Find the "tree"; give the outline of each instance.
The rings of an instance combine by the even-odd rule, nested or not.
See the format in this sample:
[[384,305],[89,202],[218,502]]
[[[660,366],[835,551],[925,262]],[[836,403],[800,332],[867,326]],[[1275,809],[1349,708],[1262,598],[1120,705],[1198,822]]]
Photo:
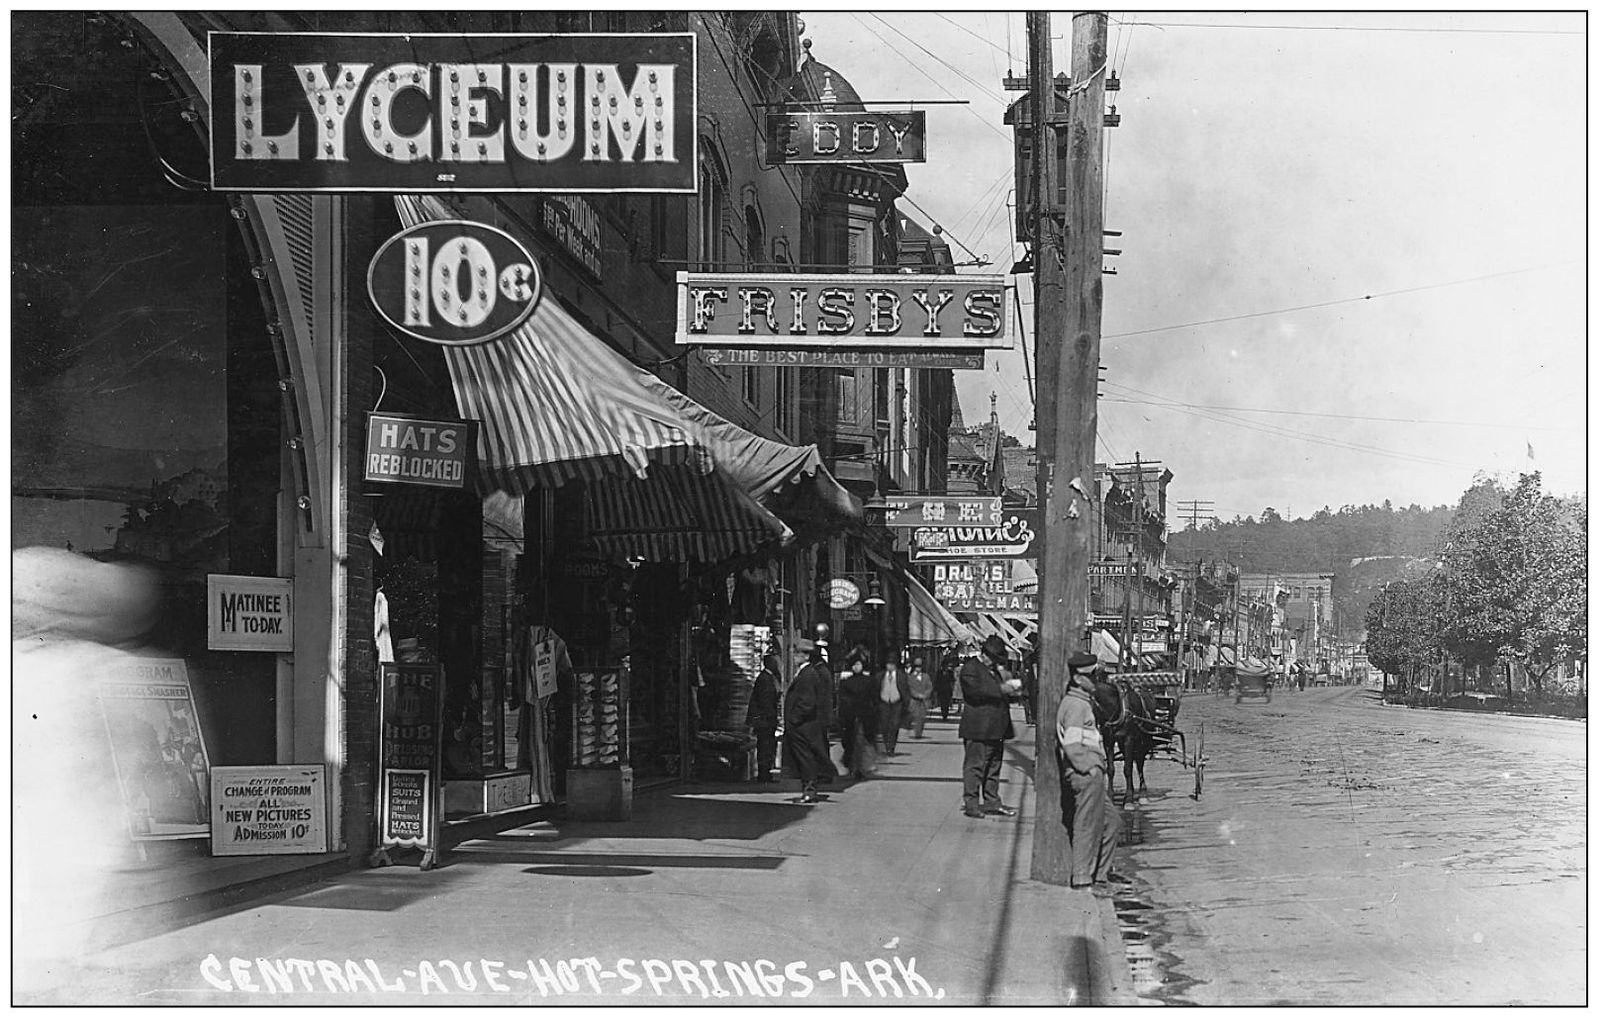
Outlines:
[[1501,660],[1520,662],[1538,689],[1561,661],[1586,654],[1586,510],[1581,504],[1565,502],[1542,492],[1540,473],[1523,474],[1513,489],[1501,489],[1486,480],[1466,493],[1456,514],[1445,559],[1452,608],[1444,630],[1447,644],[1462,658],[1475,664]]
[[1371,600],[1365,615],[1367,657],[1371,664],[1389,675],[1410,676],[1437,659],[1442,649],[1440,639],[1441,617],[1434,604],[1435,594],[1429,577],[1391,582]]

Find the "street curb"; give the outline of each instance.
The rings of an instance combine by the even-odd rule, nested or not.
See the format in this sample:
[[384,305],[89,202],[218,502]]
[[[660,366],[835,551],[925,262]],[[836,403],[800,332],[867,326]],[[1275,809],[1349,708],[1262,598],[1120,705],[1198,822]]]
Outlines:
[[[1134,1006],[1142,1003],[1135,989],[1135,984],[1125,952],[1125,944],[1112,898],[1096,897],[1096,904],[1104,956],[1101,961],[1104,970],[1101,974],[1095,970],[1090,973],[1095,986],[1112,986],[1112,1000],[1095,999],[1089,1002],[1092,1006]],[[1089,965],[1095,962],[1089,959]]]

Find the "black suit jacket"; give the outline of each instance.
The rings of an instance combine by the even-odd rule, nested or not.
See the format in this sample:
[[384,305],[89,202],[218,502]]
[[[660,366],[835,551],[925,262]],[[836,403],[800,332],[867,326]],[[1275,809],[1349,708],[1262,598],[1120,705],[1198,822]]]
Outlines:
[[960,721],[959,734],[962,739],[989,741],[1009,739],[1014,735],[1007,701],[995,668],[980,658],[966,658],[960,669],[959,678],[965,709]]
[[828,666],[821,662],[814,662],[804,666],[788,686],[785,696],[785,721],[788,729],[815,722],[820,723],[821,727],[828,727],[833,719],[833,698],[830,686],[831,676]]

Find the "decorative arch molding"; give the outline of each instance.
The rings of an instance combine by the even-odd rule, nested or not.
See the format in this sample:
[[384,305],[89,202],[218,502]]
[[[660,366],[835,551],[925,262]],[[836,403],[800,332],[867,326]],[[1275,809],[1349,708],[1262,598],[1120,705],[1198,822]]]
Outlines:
[[[311,499],[307,509],[298,512],[297,543],[301,546],[324,546],[332,520],[333,443],[328,424],[332,417],[332,353],[336,348],[336,315],[318,312],[317,281],[337,276],[334,265],[318,266],[320,253],[330,249],[316,240],[337,230],[334,212],[338,199],[329,196],[248,194],[230,200],[231,210],[243,229],[270,317],[269,336],[279,368],[288,435],[300,438],[300,448],[291,450],[296,493]],[[171,12],[140,12],[121,15],[145,44],[175,72],[175,80],[195,107],[202,136],[210,134],[210,73],[205,48],[178,14]],[[318,321],[326,323],[321,338]]]

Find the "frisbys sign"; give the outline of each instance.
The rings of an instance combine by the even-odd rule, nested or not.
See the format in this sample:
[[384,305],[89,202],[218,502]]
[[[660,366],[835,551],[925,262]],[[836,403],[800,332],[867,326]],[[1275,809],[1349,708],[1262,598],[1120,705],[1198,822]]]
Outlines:
[[924,111],[889,112],[833,112],[771,113],[767,116],[767,162],[772,165],[783,163],[899,163],[924,162],[926,158],[926,124]]
[[244,33],[212,32],[209,37],[212,185],[220,191],[447,191],[696,192],[695,39],[691,33],[565,35]]
[[516,328],[532,313],[540,295],[540,278],[534,257],[516,238],[496,228],[469,221],[441,220],[419,223],[389,238],[372,257],[368,275],[369,295],[376,309],[394,328],[427,342],[452,346],[471,345],[491,340]]
[[1002,275],[833,275],[677,273],[679,300],[676,340],[678,344],[790,348],[829,346],[873,347],[879,349],[957,350],[1011,349],[1015,344]]

